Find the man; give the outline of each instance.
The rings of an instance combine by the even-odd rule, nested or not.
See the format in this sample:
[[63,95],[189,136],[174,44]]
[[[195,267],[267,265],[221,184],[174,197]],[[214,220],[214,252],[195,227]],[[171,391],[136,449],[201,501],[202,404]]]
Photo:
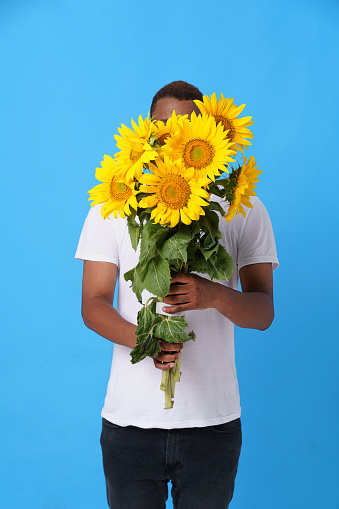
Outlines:
[[[163,509],[167,498],[167,482],[171,480],[174,509],[226,509],[232,497],[241,444],[240,404],[234,357],[234,325],[263,330],[270,326],[274,316],[272,271],[278,264],[273,234],[268,214],[259,199],[253,198],[253,209],[246,209],[246,219],[239,215],[228,224],[220,218],[220,228],[223,235],[222,243],[234,259],[234,272],[230,281],[212,282],[206,277],[183,274],[174,276],[163,310],[169,313],[183,311],[191,329],[196,333],[196,340],[182,345],[172,345],[160,341],[161,351],[155,359],[147,358],[135,366],[130,363],[130,351],[136,344],[136,318],[140,304],[122,275],[138,263],[139,252],[134,252],[130,243],[126,221],[121,218],[102,220],[99,206],[92,208],[84,225],[76,256],[84,261],[82,313],[85,324],[97,333],[115,343],[111,373],[104,407],[102,412],[103,422],[101,441],[108,502],[111,509]],[[167,121],[174,109],[177,114],[199,113],[193,99],[202,99],[201,91],[180,80],[164,87],[154,96],[150,113],[155,120]],[[171,369],[174,360],[182,355],[182,378],[176,389],[176,397],[173,409],[163,410],[163,393],[159,389],[159,370]],[[117,311],[112,304],[118,275],[119,289]],[[242,291],[238,291],[239,277]]]

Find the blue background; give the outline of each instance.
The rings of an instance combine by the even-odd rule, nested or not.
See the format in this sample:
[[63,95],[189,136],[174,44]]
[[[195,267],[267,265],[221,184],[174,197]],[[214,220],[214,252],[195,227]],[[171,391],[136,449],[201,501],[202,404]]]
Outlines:
[[252,150],[263,171],[257,190],[272,218],[281,266],[275,273],[276,319],[267,332],[236,329],[236,357],[242,400],[244,441],[232,509],[339,508],[336,484],[338,450],[337,427],[338,300],[337,252],[338,248],[337,207],[338,178],[336,157],[338,106],[336,102],[339,3],[333,0],[222,1],[116,2],[111,0],[81,1],[0,1],[1,79],[1,255],[1,441],[0,506],[4,508],[89,509],[106,507],[100,448],[100,415],[109,374],[113,345],[85,328],[80,317],[82,263],[73,259],[80,231],[89,208],[86,191],[95,185],[94,172],[105,153],[113,155],[116,151],[113,135],[122,122],[128,125],[132,116],[147,115],[153,94],[166,83],[180,78],[192,83],[208,94],[221,92],[246,105],[245,114],[254,116],[254,142]]

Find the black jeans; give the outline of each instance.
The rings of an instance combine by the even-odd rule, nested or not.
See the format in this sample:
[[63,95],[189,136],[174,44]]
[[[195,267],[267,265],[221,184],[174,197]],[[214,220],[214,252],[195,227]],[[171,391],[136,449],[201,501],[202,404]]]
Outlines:
[[242,440],[241,423],[239,419],[224,424],[199,428],[167,429],[144,429],[132,426],[121,427],[103,419],[101,441],[108,502],[110,509],[164,509],[168,494],[167,483],[171,479],[173,504],[174,509],[227,509],[232,498]]

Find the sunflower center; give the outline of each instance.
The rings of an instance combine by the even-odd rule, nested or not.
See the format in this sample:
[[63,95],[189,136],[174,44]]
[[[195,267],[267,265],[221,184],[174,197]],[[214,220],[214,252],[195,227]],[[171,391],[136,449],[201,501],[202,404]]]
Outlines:
[[199,169],[204,168],[208,166],[212,163],[215,152],[214,147],[208,141],[200,139],[193,139],[186,143],[183,149],[183,158],[186,168],[193,167]]
[[115,178],[113,178],[110,185],[110,190],[111,198],[115,201],[119,201],[128,200],[132,193],[132,190],[125,183],[120,181],[116,181]]
[[134,164],[137,160],[138,161],[142,154],[142,152],[136,151],[132,149],[130,153],[130,159]]
[[215,115],[215,117],[214,117],[217,124],[220,122],[221,122],[224,128],[224,130],[228,130],[227,137],[232,141],[235,135],[235,130],[232,123],[228,118],[221,115]]
[[170,133],[164,133],[164,134],[157,139],[157,140],[160,145],[160,146],[164,145],[165,141],[170,135]]
[[172,174],[168,174],[163,177],[157,191],[157,196],[160,202],[164,203],[164,204],[172,209],[180,209],[184,207],[188,204],[189,198],[191,193],[191,189],[187,181],[181,176]]

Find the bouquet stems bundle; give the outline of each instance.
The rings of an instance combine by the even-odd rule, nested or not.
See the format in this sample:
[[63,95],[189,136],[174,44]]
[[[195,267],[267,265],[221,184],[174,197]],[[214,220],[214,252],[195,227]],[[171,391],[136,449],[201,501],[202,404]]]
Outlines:
[[[234,167],[236,153],[251,144],[248,139],[254,137],[248,127],[252,124],[251,117],[237,118],[245,105],[238,107],[233,103],[233,99],[226,99],[221,95],[220,101],[214,93],[211,97],[204,96],[203,101],[195,101],[201,112],[198,116],[193,112],[190,118],[173,114],[167,122],[144,120],[140,117],[137,125],[132,119],[132,129],[122,125],[116,138],[119,151],[114,158],[105,155],[100,167],[96,171],[96,178],[103,182],[89,191],[92,205],[103,204],[101,211],[104,219],[110,216],[126,218],[132,247],[136,250],[140,242],[140,253],[138,265],[123,275],[130,284],[138,300],[142,304],[142,293],[145,289],[153,295],[139,311],[137,319],[137,344],[131,353],[131,363],[136,363],[148,356],[156,357],[160,351],[159,339],[169,343],[183,343],[196,338],[194,332],[185,332],[188,325],[184,316],[167,316],[156,311],[156,302],[162,302],[168,293],[173,274],[195,272],[208,275],[212,280],[229,280],[233,271],[233,261],[220,242],[219,217],[229,221],[240,212],[245,217],[244,205],[251,208],[250,196],[255,194],[255,184],[259,173],[253,156]],[[175,385],[180,379],[180,358],[172,369],[163,371],[161,388],[165,393],[165,408],[172,408]]]

